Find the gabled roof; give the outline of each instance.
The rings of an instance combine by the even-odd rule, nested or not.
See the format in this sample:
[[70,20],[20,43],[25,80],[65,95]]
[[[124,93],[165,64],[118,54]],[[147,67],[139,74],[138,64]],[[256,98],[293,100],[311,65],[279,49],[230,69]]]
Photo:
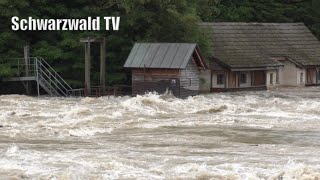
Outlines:
[[124,65],[124,67],[129,68],[158,68],[181,69],[185,69],[189,61],[192,57],[195,52],[198,57],[197,60],[197,65],[205,69],[205,62],[201,54],[197,44],[191,43],[135,43],[134,47],[132,48],[131,52]]
[[303,23],[243,23],[216,22],[212,23],[203,23],[199,24],[210,29],[212,33],[213,51],[212,55],[223,63],[231,67],[278,66],[282,64],[277,61],[272,59],[272,57],[287,57],[300,64],[303,66],[314,65],[320,65],[320,42],[309,30]]

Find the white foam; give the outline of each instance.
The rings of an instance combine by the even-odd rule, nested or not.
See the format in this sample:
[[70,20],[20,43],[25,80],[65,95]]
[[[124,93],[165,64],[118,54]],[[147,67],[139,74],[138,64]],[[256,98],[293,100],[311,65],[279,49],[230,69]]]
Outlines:
[[[69,99],[65,98],[32,98],[25,96],[0,96],[0,136],[2,155],[0,159],[0,179],[3,174],[10,176],[10,172],[16,172],[15,176],[25,176],[30,179],[91,179],[240,179],[320,179],[319,174],[320,170],[319,141],[317,134],[320,130],[320,105],[319,98],[312,98],[308,96],[320,96],[320,92],[301,92],[297,91],[290,92],[273,91],[261,92],[227,93],[203,95],[181,99],[175,98],[168,94],[162,95],[154,93],[133,97],[113,97]],[[288,158],[294,159],[288,162]]]

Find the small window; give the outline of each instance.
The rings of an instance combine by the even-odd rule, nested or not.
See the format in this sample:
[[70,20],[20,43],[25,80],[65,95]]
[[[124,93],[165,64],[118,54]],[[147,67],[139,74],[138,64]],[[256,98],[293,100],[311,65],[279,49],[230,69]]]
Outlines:
[[218,74],[217,77],[217,85],[223,85],[225,80],[224,74]]
[[279,75],[280,77],[279,72],[279,68],[276,72],[276,83],[279,84],[280,84],[280,78]]
[[273,85],[273,73],[271,73],[270,76],[270,84]]
[[303,73],[300,73],[300,83],[301,83],[305,82],[303,80]]
[[242,84],[246,84],[247,82],[247,73],[241,73],[240,76],[240,83]]

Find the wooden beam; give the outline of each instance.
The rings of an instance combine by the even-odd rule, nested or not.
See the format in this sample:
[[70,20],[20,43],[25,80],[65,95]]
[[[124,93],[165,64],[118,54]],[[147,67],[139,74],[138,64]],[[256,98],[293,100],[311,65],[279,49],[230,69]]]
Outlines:
[[[24,46],[24,57],[25,73],[25,77],[28,77],[29,76],[30,60],[30,49],[29,45],[25,45],[27,46]],[[29,84],[30,86],[29,82],[26,82],[25,87],[27,96],[28,95],[30,95],[30,88]]]
[[104,39],[105,38],[96,38],[88,37],[86,38],[82,38],[81,37],[80,42],[85,43],[97,42],[98,43],[103,43]]
[[251,71],[251,86],[253,86],[254,82],[254,71]]
[[236,83],[237,81],[236,86],[236,87],[240,87],[240,72],[236,72]]
[[315,70],[316,68],[316,83],[318,83],[319,79],[318,75],[319,77],[319,68],[316,67]]
[[90,95],[91,93],[91,82],[90,78],[91,72],[91,56],[90,51],[91,47],[90,46],[90,42],[86,43],[85,44],[85,87],[87,91],[87,95]]
[[227,80],[228,76],[227,78],[227,72],[225,70],[224,75],[224,88],[227,88]]
[[213,72],[210,68],[210,91],[211,93],[212,83],[212,79],[213,81],[212,75],[213,77]]
[[196,54],[198,58],[203,69],[204,70],[206,70],[205,66],[206,67],[203,62],[203,60],[198,52],[198,51],[199,50],[195,49]]
[[103,38],[103,42],[101,43],[100,44],[100,86],[102,86],[103,93],[105,92],[106,78],[106,45],[105,38]]

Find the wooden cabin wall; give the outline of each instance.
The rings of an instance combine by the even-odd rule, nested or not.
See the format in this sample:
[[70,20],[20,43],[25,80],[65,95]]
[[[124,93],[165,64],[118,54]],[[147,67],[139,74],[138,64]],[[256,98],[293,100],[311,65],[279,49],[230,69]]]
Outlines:
[[199,76],[200,72],[193,59],[191,59],[188,63],[186,69],[180,71],[180,97],[183,98],[190,96],[198,95],[199,93],[200,85]]
[[172,91],[173,95],[178,96],[179,96],[179,83],[180,85],[179,78],[179,70],[173,69],[133,69],[132,72],[132,95],[143,94],[147,92],[152,92],[154,91],[160,93],[164,93],[167,89],[171,91]]

